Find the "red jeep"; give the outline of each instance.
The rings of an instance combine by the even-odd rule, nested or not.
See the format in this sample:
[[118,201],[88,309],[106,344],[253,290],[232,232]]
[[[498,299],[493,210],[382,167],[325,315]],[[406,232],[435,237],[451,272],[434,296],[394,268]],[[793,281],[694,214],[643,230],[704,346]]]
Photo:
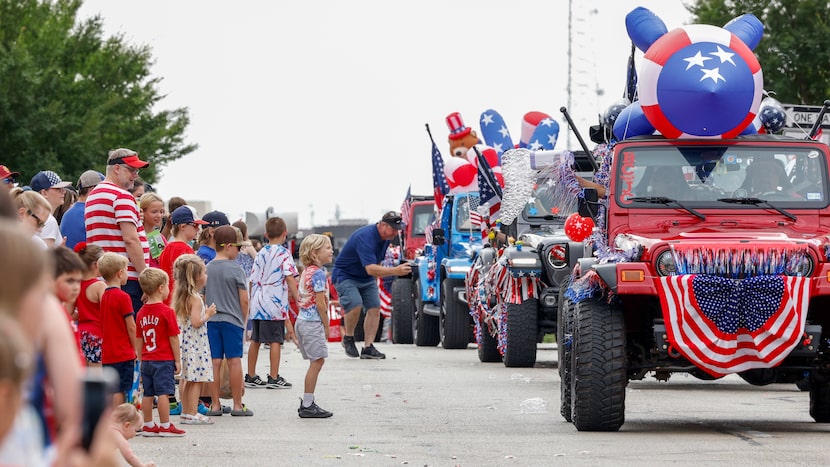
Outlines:
[[[752,385],[807,382],[810,394],[810,415],[818,422],[830,422],[830,191],[828,187],[828,145],[781,136],[753,135],[730,140],[695,139],[669,140],[657,135],[622,140],[605,152],[606,163],[596,179],[607,180],[607,196],[598,203],[597,229],[588,243],[567,242],[567,258],[573,274],[558,310],[562,416],[582,431],[615,431],[623,424],[627,382],[651,374],[660,381],[679,371],[707,381],[735,373]],[[593,190],[586,190],[586,200],[597,199]]]
[[425,230],[433,218],[434,208],[434,197],[430,196],[410,195],[410,213],[409,218],[403,220],[405,225],[404,229],[401,233],[402,251],[404,252],[403,259],[410,261],[415,259],[423,249],[426,241]]

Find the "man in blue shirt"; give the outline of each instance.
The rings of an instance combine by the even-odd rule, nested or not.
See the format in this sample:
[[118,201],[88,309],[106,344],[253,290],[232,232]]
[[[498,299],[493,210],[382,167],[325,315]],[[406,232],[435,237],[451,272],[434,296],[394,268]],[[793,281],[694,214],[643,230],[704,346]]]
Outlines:
[[91,190],[105,178],[102,173],[93,170],[89,170],[81,174],[77,183],[78,199],[64,214],[61,220],[60,227],[61,236],[66,237],[65,246],[73,250],[77,243],[86,241],[86,231],[84,213],[86,200]]
[[[379,322],[379,312],[380,304],[377,278],[388,276],[402,276],[411,273],[411,268],[407,262],[394,267],[384,267],[379,264],[384,258],[391,239],[397,236],[402,227],[401,215],[393,210],[384,214],[380,222],[360,228],[351,235],[336,258],[332,275],[332,281],[338,294],[339,301],[344,311],[345,331],[343,342],[347,356],[364,359],[385,359],[385,355],[376,349],[373,344]],[[364,323],[364,332],[365,340],[363,350],[358,354],[354,338],[354,331],[363,308],[367,308]]]

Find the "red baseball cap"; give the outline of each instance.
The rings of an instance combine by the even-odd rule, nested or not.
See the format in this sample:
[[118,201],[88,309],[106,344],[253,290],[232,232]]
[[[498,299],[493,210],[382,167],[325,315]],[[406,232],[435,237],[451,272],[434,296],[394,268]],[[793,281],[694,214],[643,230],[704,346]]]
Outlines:
[[20,176],[19,172],[15,172],[11,171],[8,167],[4,165],[0,165],[0,179],[4,179],[11,178],[15,179]]

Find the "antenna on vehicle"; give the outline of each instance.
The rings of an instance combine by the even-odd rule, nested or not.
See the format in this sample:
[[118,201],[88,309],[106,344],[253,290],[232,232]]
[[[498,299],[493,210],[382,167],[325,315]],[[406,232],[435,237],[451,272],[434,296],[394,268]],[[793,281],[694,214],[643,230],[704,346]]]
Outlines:
[[592,166],[593,171],[597,171],[599,167],[596,162],[580,133],[577,129],[566,107],[562,106],[560,110],[564,115],[569,126],[577,138],[582,148],[588,156],[588,159]]
[[822,124],[823,118],[825,114],[830,106],[830,100],[825,100],[819,113],[818,116],[811,129],[807,139],[813,139],[817,134],[821,124]]

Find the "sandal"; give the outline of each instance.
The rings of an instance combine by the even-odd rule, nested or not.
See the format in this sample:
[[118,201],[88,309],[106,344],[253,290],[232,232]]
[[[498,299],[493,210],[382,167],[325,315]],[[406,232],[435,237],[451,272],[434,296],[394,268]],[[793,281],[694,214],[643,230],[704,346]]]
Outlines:
[[221,408],[216,410],[209,408],[205,414],[203,415],[210,416],[221,416],[223,415],[223,411]]
[[252,416],[254,415],[253,411],[248,408],[245,404],[242,404],[242,408],[238,410],[232,410],[231,413],[232,416]]

